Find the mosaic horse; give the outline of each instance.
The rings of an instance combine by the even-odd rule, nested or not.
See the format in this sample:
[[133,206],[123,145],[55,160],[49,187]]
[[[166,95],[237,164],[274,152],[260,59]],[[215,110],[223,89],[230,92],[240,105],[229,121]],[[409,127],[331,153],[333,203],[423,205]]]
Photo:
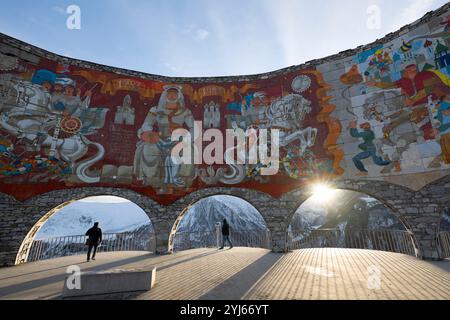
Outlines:
[[[107,109],[101,108],[90,108],[86,105],[80,105],[75,116],[65,116],[60,113],[51,110],[51,95],[41,86],[25,81],[13,79],[1,82],[0,107],[0,128],[17,139],[16,143],[22,143],[27,151],[37,152],[44,148],[50,148],[49,156],[68,162],[77,178],[86,183],[95,183],[100,181],[100,176],[89,174],[89,168],[104,156],[105,150],[101,144],[89,140],[86,136],[94,133],[104,125]],[[96,154],[90,158],[78,161],[87,154],[90,145],[94,146],[97,150]]]

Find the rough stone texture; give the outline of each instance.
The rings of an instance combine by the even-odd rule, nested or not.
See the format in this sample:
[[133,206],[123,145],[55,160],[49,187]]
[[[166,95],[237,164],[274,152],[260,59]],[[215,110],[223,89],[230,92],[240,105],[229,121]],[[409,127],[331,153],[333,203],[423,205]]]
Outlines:
[[156,267],[149,267],[141,269],[115,269],[97,272],[80,272],[80,287],[69,288],[67,284],[70,280],[71,275],[67,275],[63,283],[63,290],[62,297],[64,298],[84,296],[95,298],[96,295],[102,295],[150,290],[155,285],[156,273]]
[[[272,247],[273,252],[285,252],[287,247],[287,229],[294,213],[297,209],[310,195],[309,191],[305,188],[295,190],[285,194],[282,198],[276,199],[265,193],[248,189],[238,188],[212,188],[199,190],[188,195],[168,206],[163,206],[151,199],[128,189],[95,187],[86,188],[67,189],[49,192],[23,202],[18,202],[8,195],[0,194],[0,209],[2,213],[0,217],[0,265],[13,265],[21,244],[38,221],[54,208],[73,200],[95,195],[114,195],[133,201],[145,211],[152,222],[156,233],[156,253],[170,253],[169,241],[170,235],[174,236],[176,228],[175,222],[179,216],[184,214],[186,208],[203,198],[215,195],[230,195],[238,197],[252,204],[262,215],[271,233]],[[379,181],[373,181],[343,180],[335,182],[334,187],[361,192],[379,200],[388,207],[399,217],[409,231],[413,233],[417,250],[417,256],[426,259],[438,259],[438,254],[436,241],[440,218],[444,207],[450,203],[450,175],[434,182],[415,192],[404,187]]]
[[[286,251],[286,238],[287,228],[295,211],[309,195],[305,188],[292,191],[277,199],[262,192],[240,188],[217,188],[203,189],[190,194],[168,206],[164,206],[149,198],[133,191],[121,188],[91,187],[83,187],[49,192],[22,202],[17,201],[7,194],[0,194],[0,265],[10,265],[14,263],[21,244],[28,234],[30,239],[38,229],[33,227],[52,209],[69,201],[95,195],[113,195],[122,197],[134,202],[144,210],[152,221],[156,234],[156,252],[161,253],[170,252],[169,240],[173,238],[177,219],[188,206],[205,197],[217,194],[233,195],[242,198],[256,207],[264,218],[271,233],[273,251],[278,252]],[[389,182],[364,180],[339,180],[334,183],[336,188],[358,191],[369,195],[381,201],[393,211],[413,234],[415,238],[418,257],[437,259],[436,238],[439,227],[440,216],[444,207],[450,204],[450,174],[438,180],[426,185],[419,190],[412,190]],[[327,74],[327,81],[332,85],[340,73],[333,74],[344,67],[344,61],[359,53],[396,39],[423,24],[429,22],[449,9],[449,3],[438,10],[428,13],[421,19],[368,45],[345,51],[332,56],[264,74],[244,76],[206,78],[171,78],[101,65],[57,55],[1,34],[0,38],[5,43],[0,45],[0,52],[12,55],[33,63],[44,57],[58,62],[101,71],[110,71],[117,74],[173,83],[188,83],[241,82],[273,78],[291,72],[320,66]]]

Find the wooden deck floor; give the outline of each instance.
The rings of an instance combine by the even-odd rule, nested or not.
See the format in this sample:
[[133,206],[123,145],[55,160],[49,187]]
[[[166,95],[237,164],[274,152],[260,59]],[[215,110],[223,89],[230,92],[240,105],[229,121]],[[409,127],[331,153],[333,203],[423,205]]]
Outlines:
[[450,300],[450,260],[436,262],[422,261],[410,256],[395,253],[355,249],[339,249],[329,248],[297,250],[287,254],[276,254],[263,249],[235,247],[231,250],[197,249],[179,252],[171,255],[156,256],[141,252],[120,252],[99,254],[97,260],[86,263],[83,256],[73,256],[26,264],[9,268],[0,268],[0,299],[59,299],[67,267],[71,265],[79,265],[83,271],[92,271],[119,268],[134,268],[148,266],[157,266],[156,286],[146,293],[110,296],[106,298],[145,299],[180,299],[184,300],[205,299],[359,299],[439,299]]

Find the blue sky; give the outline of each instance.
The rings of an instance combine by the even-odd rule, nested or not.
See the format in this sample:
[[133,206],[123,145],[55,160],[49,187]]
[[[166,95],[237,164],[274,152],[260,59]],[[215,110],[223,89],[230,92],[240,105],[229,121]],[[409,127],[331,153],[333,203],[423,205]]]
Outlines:
[[[444,0],[230,0],[114,0],[66,1],[36,0],[19,1],[3,1],[0,13],[0,32],[4,33],[59,54],[108,65],[168,76],[202,76],[252,74],[270,71],[330,55],[371,42],[445,4]],[[66,8],[72,4],[78,5],[81,10],[81,30],[69,30],[66,26],[67,15]],[[369,29],[366,24],[369,17],[366,9],[373,4],[380,8],[381,25],[379,29]]]

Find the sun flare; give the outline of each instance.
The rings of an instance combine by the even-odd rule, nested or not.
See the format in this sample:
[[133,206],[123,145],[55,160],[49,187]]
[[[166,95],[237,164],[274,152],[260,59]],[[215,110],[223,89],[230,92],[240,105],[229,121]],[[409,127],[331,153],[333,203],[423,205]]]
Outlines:
[[325,184],[321,183],[316,183],[318,184],[313,185],[312,190],[313,193],[312,196],[315,200],[328,201],[330,201],[334,196],[337,190],[332,188]]

